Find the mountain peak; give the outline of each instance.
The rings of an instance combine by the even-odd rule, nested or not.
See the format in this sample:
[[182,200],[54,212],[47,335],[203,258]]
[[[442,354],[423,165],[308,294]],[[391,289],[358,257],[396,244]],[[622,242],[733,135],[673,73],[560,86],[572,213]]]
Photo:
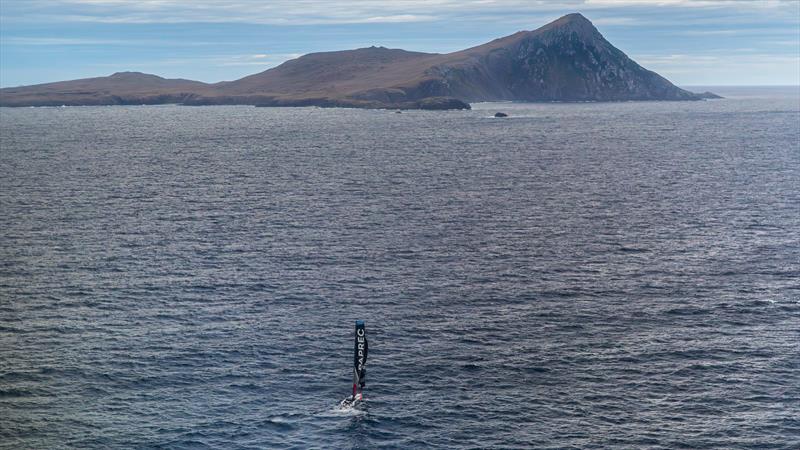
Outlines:
[[566,22],[586,22],[591,23],[587,18],[580,13],[571,13],[563,16],[555,21],[557,22],[561,21]]
[[593,38],[602,37],[591,21],[579,13],[572,13],[561,17],[550,23],[542,27],[536,31],[549,32],[556,32],[560,34],[568,34],[575,33],[582,38]]
[[161,77],[156,75],[133,71],[123,71],[121,72],[116,72],[109,76],[109,78],[116,79],[124,80],[149,79],[164,79]]

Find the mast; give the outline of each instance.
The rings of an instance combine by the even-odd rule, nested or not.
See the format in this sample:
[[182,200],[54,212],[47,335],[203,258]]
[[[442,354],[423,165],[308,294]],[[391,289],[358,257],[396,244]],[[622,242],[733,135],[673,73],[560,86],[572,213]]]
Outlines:
[[368,345],[366,335],[365,322],[362,320],[357,320],[355,323],[354,359],[353,396],[354,400],[358,392],[363,391],[365,384],[365,366],[368,354]]

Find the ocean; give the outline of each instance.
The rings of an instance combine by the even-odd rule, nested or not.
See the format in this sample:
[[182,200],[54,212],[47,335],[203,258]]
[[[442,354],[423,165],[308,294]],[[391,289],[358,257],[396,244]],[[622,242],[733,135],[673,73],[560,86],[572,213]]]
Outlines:
[[[800,88],[715,88],[726,99],[709,101],[557,104],[479,103],[470,111],[395,111],[353,109],[147,106],[0,109],[0,448],[450,449],[591,448],[800,448]],[[351,391],[354,320],[365,319],[370,347],[363,408],[344,412],[335,406]]]

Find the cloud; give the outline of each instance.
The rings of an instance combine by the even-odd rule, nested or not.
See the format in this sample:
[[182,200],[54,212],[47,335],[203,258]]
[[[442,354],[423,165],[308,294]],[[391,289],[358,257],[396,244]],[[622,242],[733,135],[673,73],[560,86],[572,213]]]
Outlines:
[[352,22],[355,23],[390,23],[413,22],[419,22],[435,20],[436,16],[425,15],[403,14],[388,16],[381,16],[369,17],[360,21]]
[[639,19],[628,17],[601,17],[592,21],[594,25],[599,26],[608,26],[631,25],[639,25],[643,22]]
[[715,54],[697,54],[643,55],[638,56],[634,59],[644,66],[651,66],[654,70],[666,73],[677,70],[695,70],[700,67],[720,69],[725,66],[749,66],[753,67],[760,66],[800,66],[800,56],[777,54],[753,53],[756,49],[750,48],[741,48],[722,56]]
[[37,46],[141,46],[164,45],[184,47],[185,46],[205,46],[219,43],[213,42],[158,39],[117,39],[93,38],[46,37],[9,36],[3,38],[2,45]]
[[[143,68],[152,68],[176,66],[195,66],[199,64],[205,65],[230,66],[260,66],[265,69],[278,65],[288,60],[297,58],[303,55],[299,53],[276,53],[272,54],[230,55],[221,54],[215,55],[189,57],[151,59],[149,58],[145,61],[131,61],[125,63],[126,69]],[[115,62],[113,63],[101,63],[91,64],[95,67],[112,67],[119,70],[120,63]]]
[[131,45],[135,42],[131,40],[107,39],[68,38],[33,37],[20,37],[12,36],[3,39],[3,44],[10,45],[54,46],[77,45]]
[[[777,10],[784,12],[797,8],[797,0],[527,0],[333,0],[231,0],[222,2],[214,0],[27,0],[16,2],[4,1],[0,15],[4,21],[31,21],[36,22],[59,21],[113,23],[246,23],[290,25],[427,22],[434,20],[449,20],[466,17],[475,20],[490,16],[513,19],[521,15],[550,14],[556,17],[564,13],[583,10],[619,10],[633,8],[677,9],[696,8],[713,8],[747,10]],[[596,18],[601,25],[604,19],[607,25],[628,25],[633,19],[625,17]]]
[[193,58],[192,62],[202,61],[223,66],[260,66],[267,68],[275,66],[288,60],[302,56],[302,54],[296,53],[276,53],[274,54],[233,55],[226,55],[204,58]]
[[756,35],[760,36],[769,35],[773,36],[776,35],[797,36],[800,43],[800,29],[794,28],[774,27],[765,27],[749,28],[741,27],[733,29],[721,29],[699,30],[688,30],[680,32],[680,34],[688,36],[725,36],[748,35]]
[[737,49],[740,51],[727,53],[723,56],[712,54],[639,55],[632,57],[644,66],[657,72],[679,85],[757,85],[761,84],[766,85],[796,85],[800,75],[800,56],[781,54],[753,53],[751,49]]
[[796,0],[586,0],[585,4],[588,6],[613,7],[636,6],[673,7],[727,7],[731,6],[757,8],[774,8],[793,3]]
[[434,0],[430,2],[400,0],[392,3],[373,0],[362,1],[280,0],[268,1],[256,0],[233,0],[225,2],[206,0],[46,0],[27,0],[3,5],[0,14],[4,21],[35,22],[81,22],[142,24],[149,23],[248,23],[282,25],[424,22],[434,20],[435,16],[426,11],[456,9],[458,2],[451,0]]

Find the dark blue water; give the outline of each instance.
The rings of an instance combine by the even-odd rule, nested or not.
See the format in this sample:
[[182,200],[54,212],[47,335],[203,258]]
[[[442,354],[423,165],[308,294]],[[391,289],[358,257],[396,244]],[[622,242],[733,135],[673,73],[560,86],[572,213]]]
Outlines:
[[[229,107],[113,107],[0,109],[0,448],[594,448],[799,448],[800,439],[800,94],[797,89],[732,90],[719,102],[568,104],[478,104],[473,111],[445,112]],[[334,408],[350,391],[353,320],[365,319],[371,337],[364,410],[347,413]],[[510,113],[508,120],[489,117],[497,110]]]

